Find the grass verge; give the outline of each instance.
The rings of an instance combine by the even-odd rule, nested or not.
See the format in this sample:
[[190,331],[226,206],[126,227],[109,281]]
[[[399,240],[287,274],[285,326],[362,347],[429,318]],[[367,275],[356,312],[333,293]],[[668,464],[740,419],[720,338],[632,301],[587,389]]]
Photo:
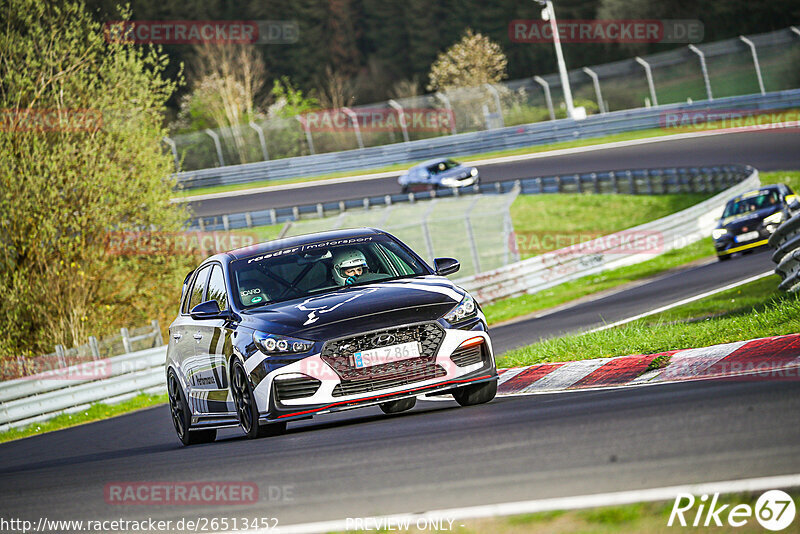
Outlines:
[[[609,143],[674,135],[675,131],[660,128],[615,134],[599,137],[531,146],[513,149],[476,153],[459,157],[464,160],[486,159],[498,157],[532,154],[562,149],[597,145]],[[336,178],[358,176],[386,172],[401,172],[421,162],[417,161],[374,168],[330,173],[305,177],[297,177],[278,180],[262,180],[241,184],[185,189],[175,191],[175,198],[182,198],[197,195],[243,190],[262,187],[295,183],[313,182]],[[710,130],[716,128],[718,123],[712,123],[705,128]],[[797,110],[786,110],[787,112]]]
[[779,279],[775,274],[704,299],[617,327],[602,331],[566,336],[543,341],[507,352],[498,359],[498,367],[526,365],[545,362],[567,361],[637,354],[649,354],[681,349],[700,347],[761,337],[790,334],[800,331],[800,295],[780,293],[777,288]]
[[63,414],[48,420],[31,424],[25,427],[8,430],[0,433],[0,442],[4,442],[44,433],[112,417],[144,408],[166,403],[168,401],[166,393],[161,395],[149,395],[143,393],[126,401],[114,405],[100,404],[95,404],[83,411],[69,414]]

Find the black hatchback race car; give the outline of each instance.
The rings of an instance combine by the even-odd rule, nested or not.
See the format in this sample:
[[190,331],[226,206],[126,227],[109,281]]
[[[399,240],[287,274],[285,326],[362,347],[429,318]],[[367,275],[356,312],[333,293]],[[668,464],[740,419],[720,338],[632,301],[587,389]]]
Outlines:
[[461,406],[489,402],[496,394],[498,377],[484,314],[471,295],[444,277],[457,271],[460,263],[451,258],[436,258],[433,269],[397,238],[375,229],[364,228],[312,234],[273,241],[209,257],[184,282],[179,315],[171,325],[166,362],[166,375],[172,418],[178,436],[185,445],[215,440],[217,429],[239,425],[250,438],[282,432],[290,421],[341,410],[377,405],[387,414],[412,409],[418,396],[451,394]]
[[742,194],[728,201],[722,216],[712,234],[717,255],[719,260],[729,259],[734,253],[747,251],[766,244],[770,236],[780,224],[789,217],[789,204],[797,197],[785,183],[765,186]]

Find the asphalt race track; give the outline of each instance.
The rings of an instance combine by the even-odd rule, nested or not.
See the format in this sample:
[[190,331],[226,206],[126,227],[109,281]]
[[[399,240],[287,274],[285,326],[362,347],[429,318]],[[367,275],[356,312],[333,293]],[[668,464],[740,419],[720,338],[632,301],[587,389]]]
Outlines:
[[[165,406],[0,446],[0,498],[4,517],[95,520],[120,518],[277,517],[282,525],[320,520],[408,512],[535,499],[795,473],[800,470],[800,384],[796,382],[738,382],[704,381],[628,389],[498,398],[486,405],[459,409],[454,402],[420,402],[413,411],[390,417],[371,408],[294,424],[284,436],[251,441],[228,429],[217,443],[184,448],[178,444]],[[128,481],[212,481],[251,481],[259,486],[258,504],[219,506],[144,506],[108,505],[103,497],[106,484]]]
[[[487,405],[461,409],[452,401],[419,401],[414,411],[388,418],[375,408],[324,416],[291,424],[286,435],[254,441],[245,440],[239,430],[222,430],[216,444],[183,448],[175,436],[166,405],[108,420],[0,445],[0,503],[17,518],[77,519],[223,517],[276,517],[284,524],[614,491],[800,472],[800,385],[797,381],[765,382],[717,380],[626,389],[499,398]],[[615,320],[695,292],[764,272],[770,263],[768,251],[691,269],[561,312],[504,326],[491,331],[497,348],[506,348],[560,331],[593,326],[602,318]],[[259,487],[259,504],[229,506],[128,506],[107,504],[103,496],[106,484],[136,481],[211,481],[253,482]]]
[[[696,166],[729,163],[749,164],[763,171],[800,168],[800,129],[777,129],[751,132],[742,132],[679,140],[663,140],[638,146],[611,148],[567,155],[546,157],[507,163],[479,166],[483,183],[550,175],[635,168],[680,166]],[[194,213],[199,216],[209,216],[363,197],[400,193],[396,178],[384,178],[357,182],[311,186],[300,189],[282,190],[206,200],[190,203]]]

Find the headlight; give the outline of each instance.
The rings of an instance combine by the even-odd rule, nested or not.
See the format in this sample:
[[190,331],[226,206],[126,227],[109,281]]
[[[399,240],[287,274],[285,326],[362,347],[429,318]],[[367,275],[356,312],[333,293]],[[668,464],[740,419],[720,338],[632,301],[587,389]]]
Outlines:
[[254,332],[253,339],[255,344],[264,354],[297,354],[307,352],[313,348],[313,342],[305,340],[283,336],[279,336],[261,332]]
[[784,216],[784,212],[777,212],[763,219],[763,225],[772,224],[780,224],[783,220]]
[[467,293],[463,298],[459,304],[444,317],[449,323],[453,324],[474,316],[477,315],[477,306],[470,294]]
[[727,234],[727,229],[721,228],[717,228],[719,229],[715,229],[712,231],[712,235],[713,239],[718,239]]
[[451,178],[444,178],[441,180],[441,184],[448,187],[453,187],[458,185],[458,180]]
[[470,173],[471,177],[472,175],[473,177],[478,175],[478,170],[475,168],[473,168]]

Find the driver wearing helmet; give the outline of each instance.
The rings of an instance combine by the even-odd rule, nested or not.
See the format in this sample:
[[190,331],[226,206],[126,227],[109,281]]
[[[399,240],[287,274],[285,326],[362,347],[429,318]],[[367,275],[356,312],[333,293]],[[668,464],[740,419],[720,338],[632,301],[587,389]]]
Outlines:
[[360,251],[356,249],[343,249],[335,254],[333,260],[333,276],[336,283],[340,286],[350,285],[355,283],[360,275],[364,274],[367,268],[367,264],[364,254]]

